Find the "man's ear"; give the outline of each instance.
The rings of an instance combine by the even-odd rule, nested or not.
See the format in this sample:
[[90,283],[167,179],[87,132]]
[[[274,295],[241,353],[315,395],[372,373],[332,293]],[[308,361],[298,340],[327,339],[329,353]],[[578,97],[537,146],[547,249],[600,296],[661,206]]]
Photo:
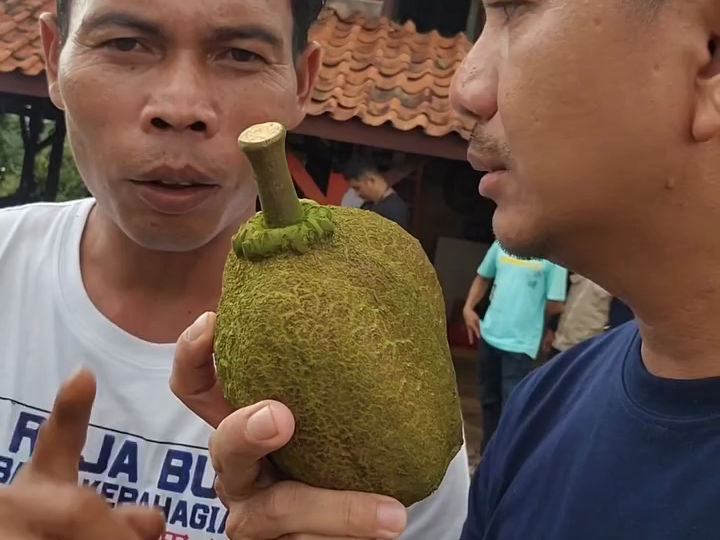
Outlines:
[[61,94],[59,90],[58,79],[58,70],[60,55],[62,48],[62,41],[57,22],[57,16],[51,13],[44,13],[40,16],[39,23],[39,30],[45,63],[45,69],[48,86],[49,96],[54,105],[59,109],[64,110],[64,102]]
[[698,52],[702,55],[697,76],[697,87],[696,104],[692,126],[692,135],[697,142],[706,142],[720,137],[720,48],[720,4],[715,0],[699,0],[696,7],[702,11],[702,21],[704,28],[699,29],[698,42]]
[[287,129],[293,129],[302,122],[306,114],[306,110],[311,100],[314,89],[322,63],[322,50],[320,46],[317,42],[310,42],[302,55],[296,60],[297,88],[297,104],[295,117]]
[[311,100],[312,96],[322,64],[322,49],[318,42],[313,41],[309,43],[298,63],[298,79],[297,83],[298,99],[300,107],[304,111]]

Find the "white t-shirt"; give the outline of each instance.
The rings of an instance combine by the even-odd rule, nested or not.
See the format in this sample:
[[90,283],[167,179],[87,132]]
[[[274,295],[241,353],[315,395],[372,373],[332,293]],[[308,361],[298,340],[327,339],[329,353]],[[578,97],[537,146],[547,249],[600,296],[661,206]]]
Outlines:
[[[30,457],[40,422],[46,418],[61,383],[79,366],[87,366],[97,375],[97,395],[81,469],[81,481],[94,487],[112,503],[123,502],[147,504],[164,508],[167,516],[167,540],[218,540],[224,538],[227,512],[213,491],[214,474],[206,447],[212,429],[183,406],[170,391],[168,384],[175,344],[152,344],[128,334],[102,315],[87,296],[81,277],[79,262],[80,238],[93,202],[92,198],[68,203],[42,203],[0,210],[0,485],[11,482],[20,466]],[[464,446],[451,465],[445,480],[436,494],[412,507],[404,540],[457,540],[466,515],[469,478],[466,450]]]

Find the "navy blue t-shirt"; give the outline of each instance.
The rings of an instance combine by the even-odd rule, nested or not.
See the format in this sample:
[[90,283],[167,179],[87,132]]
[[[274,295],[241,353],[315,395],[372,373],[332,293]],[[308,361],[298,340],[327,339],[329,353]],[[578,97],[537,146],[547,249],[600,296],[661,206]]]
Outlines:
[[641,339],[634,321],[567,351],[525,378],[510,397],[499,426],[474,477],[469,499],[468,518],[460,540],[720,540],[720,378],[689,381],[658,379],[646,370],[640,356]]

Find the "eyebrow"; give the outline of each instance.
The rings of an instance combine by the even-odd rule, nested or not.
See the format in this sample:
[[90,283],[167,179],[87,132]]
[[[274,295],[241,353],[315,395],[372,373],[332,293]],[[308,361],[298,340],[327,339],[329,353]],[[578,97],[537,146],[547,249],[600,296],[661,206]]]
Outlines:
[[121,27],[133,29],[148,34],[163,34],[162,30],[159,25],[153,23],[127,13],[117,12],[107,12],[98,15],[85,17],[81,22],[80,27],[80,31],[85,32],[93,31],[107,27]]
[[264,42],[273,47],[278,47],[282,45],[282,40],[276,33],[263,26],[255,24],[247,24],[249,25],[220,27],[214,31],[214,40],[222,42],[231,41],[236,39],[243,40],[254,40]]
[[[80,27],[80,31],[87,32],[109,27],[123,27],[139,31],[148,34],[158,34],[164,37],[164,33],[160,25],[154,23],[130,14],[121,12],[107,12],[94,16],[90,16],[82,20]],[[278,47],[282,46],[282,40],[276,33],[264,26],[257,24],[248,24],[236,26],[225,26],[214,29],[212,36],[215,41],[224,42],[235,40],[255,40],[264,42],[273,47]]]

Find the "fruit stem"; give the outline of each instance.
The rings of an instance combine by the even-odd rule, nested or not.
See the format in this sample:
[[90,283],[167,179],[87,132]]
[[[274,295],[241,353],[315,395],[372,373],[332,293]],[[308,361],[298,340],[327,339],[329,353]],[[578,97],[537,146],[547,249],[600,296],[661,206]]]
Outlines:
[[238,144],[247,157],[251,164],[257,186],[262,212],[266,226],[270,228],[282,228],[301,222],[304,216],[300,201],[295,190],[294,183],[287,164],[287,159],[285,151],[286,129],[280,124],[276,122],[268,122],[262,124],[254,125],[242,132],[238,139]]

